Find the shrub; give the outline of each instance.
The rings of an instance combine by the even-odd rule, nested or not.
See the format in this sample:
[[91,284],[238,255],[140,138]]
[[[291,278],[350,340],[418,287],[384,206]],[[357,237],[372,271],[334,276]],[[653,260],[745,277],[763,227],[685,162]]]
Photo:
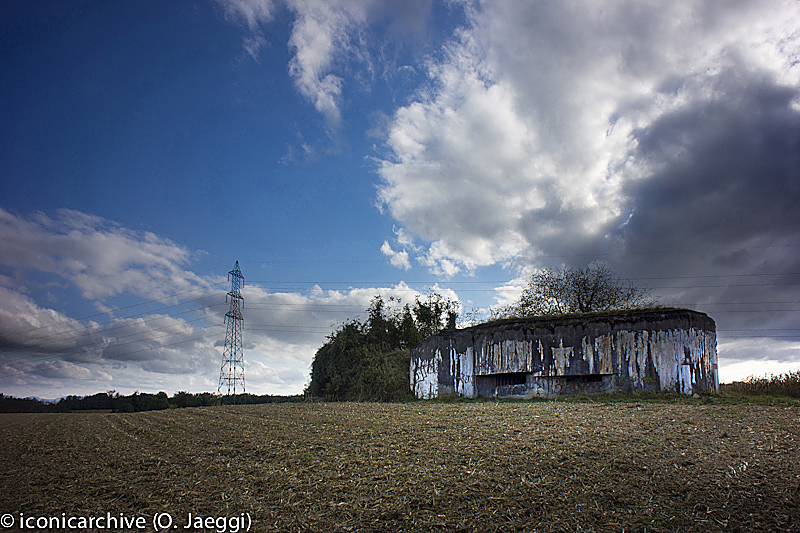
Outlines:
[[785,374],[776,375],[772,374],[761,377],[750,376],[746,380],[727,384],[720,384],[720,392],[727,392],[752,395],[768,395],[785,396],[795,398],[800,398],[800,370],[796,370]]
[[311,369],[311,379],[305,394],[310,397],[332,401],[399,401],[410,397],[409,373],[410,357],[410,348],[444,328],[455,328],[457,303],[446,299],[433,292],[422,302],[418,297],[413,306],[405,305],[401,307],[398,302],[390,297],[389,304],[398,303],[394,308],[388,307],[381,297],[375,297],[367,311],[369,318],[363,323],[355,319],[348,321],[328,337],[328,341],[316,352]]

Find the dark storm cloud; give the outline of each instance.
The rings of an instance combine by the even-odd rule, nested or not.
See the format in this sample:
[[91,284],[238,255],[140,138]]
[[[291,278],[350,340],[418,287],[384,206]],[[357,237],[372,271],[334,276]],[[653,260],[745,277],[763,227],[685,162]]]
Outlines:
[[800,114],[797,89],[779,84],[762,73],[741,68],[722,72],[714,81],[713,98],[697,99],[679,110],[661,116],[646,127],[633,131],[637,147],[631,156],[653,170],[652,174],[624,183],[631,216],[614,236],[622,243],[623,256],[610,260],[618,270],[632,276],[655,277],[648,284],[672,289],[658,289],[664,304],[692,306],[708,313],[717,320],[722,357],[727,361],[770,359],[791,361],[797,357],[797,338],[791,336],[800,326],[796,303],[800,295],[800,261]]
[[[800,114],[792,101],[799,96],[795,89],[776,85],[762,78],[745,76],[740,72],[729,72],[718,79],[719,97],[709,101],[697,101],[679,111],[665,115],[646,127],[633,133],[638,147],[633,157],[643,160],[656,170],[652,176],[628,182],[625,189],[631,200],[632,216],[622,232],[630,251],[646,251],[668,247],[676,249],[705,249],[704,258],[724,269],[740,269],[756,261],[762,271],[766,257],[757,247],[773,245],[800,244],[800,211],[797,207],[800,196]],[[797,266],[796,249],[785,260]],[[784,271],[788,264],[777,270]]]

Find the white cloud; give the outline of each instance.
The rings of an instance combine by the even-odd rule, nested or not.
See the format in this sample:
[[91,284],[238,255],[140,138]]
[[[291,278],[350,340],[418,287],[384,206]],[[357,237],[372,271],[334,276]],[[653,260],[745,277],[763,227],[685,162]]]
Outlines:
[[393,266],[407,270],[411,268],[408,252],[404,250],[398,251],[393,250],[388,241],[384,241],[381,247],[381,252],[389,258],[390,263]]
[[[244,50],[257,61],[259,51],[266,43],[263,33],[264,27],[272,21],[278,8],[285,7],[291,12],[293,19],[288,45],[293,55],[288,65],[288,71],[301,95],[307,99],[324,118],[329,134],[333,134],[340,126],[342,119],[343,92],[346,78],[374,77],[371,43],[388,39],[407,40],[410,36],[423,36],[431,8],[431,0],[410,0],[402,2],[388,2],[377,0],[218,0],[228,17],[245,23],[250,32],[243,42]],[[355,75],[357,68],[363,70]],[[374,25],[378,28],[371,34]]]
[[762,377],[770,374],[777,375],[800,371],[800,343],[796,340],[792,341],[771,339],[767,337],[753,337],[755,338],[737,339],[720,342],[718,347],[719,359],[719,374],[720,382],[729,383],[735,381],[742,381],[751,376]]
[[[354,317],[366,318],[365,312],[374,297],[380,296],[387,302],[391,299],[412,303],[416,297],[424,295],[402,282],[393,286],[383,287],[352,288],[345,290],[326,290],[316,287],[306,293],[294,292],[272,292],[265,288],[254,286],[247,286],[243,292],[245,299],[245,327],[254,342],[258,343],[260,338],[267,336],[272,339],[294,344],[314,346],[314,351],[322,344],[321,340],[342,323]],[[442,295],[452,299],[458,299],[453,291],[443,291]]]
[[[305,293],[293,292],[272,292],[265,288],[254,286],[247,287],[243,292],[245,299],[244,316],[245,320],[244,335],[250,346],[245,351],[245,374],[247,382],[265,392],[293,394],[301,392],[308,380],[311,363],[317,350],[326,342],[326,338],[342,324],[352,319],[367,320],[366,311],[375,296],[381,296],[389,307],[413,303],[416,297],[424,298],[424,294],[401,282],[393,286],[385,287],[353,288],[339,291],[322,289],[317,287]],[[434,285],[432,290],[453,301],[458,301],[458,296],[454,291]],[[252,381],[249,369],[252,365]]]
[[257,31],[260,25],[268,22],[273,18],[276,7],[276,2],[269,0],[218,0],[218,3],[222,6],[225,11],[226,15],[235,19],[244,21],[251,31]]
[[410,232],[432,242],[423,260],[436,272],[455,273],[459,264],[469,268],[505,261],[516,256],[532,246],[527,233],[531,224],[536,224],[538,233],[551,234],[554,215],[576,221],[593,229],[616,211],[600,199],[614,193],[612,185],[597,186],[596,191],[573,181],[571,187],[560,181],[553,155],[542,148],[541,134],[537,132],[535,115],[526,114],[514,85],[498,78],[486,61],[486,51],[471,33],[464,31],[460,41],[449,48],[446,62],[431,67],[432,92],[424,94],[420,100],[398,110],[388,140],[393,159],[383,161],[380,171],[384,183],[380,191],[380,200],[394,218],[402,222]]
[[[70,210],[59,210],[54,218],[42,213],[23,218],[0,209],[0,264],[13,272],[13,276],[4,276],[0,288],[0,365],[13,383],[49,387],[60,377],[62,386],[69,381],[83,389],[89,383],[99,383],[139,372],[140,389],[152,382],[155,374],[178,375],[212,371],[218,364],[218,356],[205,326],[219,324],[223,313],[213,305],[225,299],[218,280],[201,277],[186,269],[193,255],[182,247],[148,232],[133,231],[105,219]],[[84,298],[95,303],[102,313],[76,320],[65,312],[44,307],[33,297],[43,285],[59,291],[76,289]],[[119,308],[109,300],[120,295],[159,305],[132,309],[134,313],[147,313],[137,317],[124,308]]]
[[[335,131],[341,123],[341,110],[343,83],[343,75],[336,69],[351,59],[361,61],[363,53],[363,45],[359,41],[359,35],[366,22],[368,10],[375,0],[284,0],[279,4],[284,4],[292,12],[294,19],[288,44],[292,54],[288,67],[288,71],[301,95],[311,102],[315,108],[324,118],[329,131]],[[266,43],[262,28],[272,20],[278,3],[267,0],[219,0],[228,15],[233,18],[245,21],[251,33],[244,39],[243,46],[250,56],[257,60],[260,48]]]
[[430,82],[413,102],[396,110],[387,140],[388,153],[379,170],[383,183],[378,197],[389,213],[414,235],[431,243],[423,259],[435,272],[444,272],[443,259],[454,265],[487,265],[550,253],[577,253],[608,245],[602,239],[629,215],[635,201],[625,190],[626,182],[649,179],[664,160],[640,157],[639,135],[652,123],[703,102],[725,97],[724,77],[731,68],[778,84],[797,83],[800,35],[796,29],[800,16],[798,6],[775,2],[746,2],[731,6],[696,2],[593,4],[499,1],[482,3],[473,13],[472,21],[429,69]]
[[224,9],[226,17],[242,23],[247,26],[249,33],[243,40],[242,46],[246,53],[254,60],[258,61],[261,48],[268,44],[262,32],[261,27],[273,19],[278,6],[273,0],[217,0],[217,3]]
[[[0,385],[6,393],[49,397],[61,394],[89,393],[113,388],[126,394],[135,391],[215,391],[225,334],[222,317],[227,309],[224,284],[201,278],[176,263],[190,260],[184,249],[152,234],[130,231],[112,222],[76,212],[60,212],[56,220],[42,214],[22,219],[0,210],[0,233],[5,236],[0,252],[0,263],[14,272],[0,278]],[[409,303],[422,294],[402,282],[392,286],[325,291],[318,287],[306,292],[277,292],[251,284],[243,287],[246,390],[254,393],[297,394],[307,385],[311,361],[317,349],[339,325],[354,318],[366,319],[365,311],[375,296],[382,296],[389,306]],[[80,288],[85,298],[123,296],[161,296],[165,291],[151,286],[161,284],[167,287],[196,283],[197,290],[158,301],[158,308],[143,312],[139,309],[126,310],[103,304],[109,312],[80,320],[37,303],[19,281],[40,272],[61,276],[68,287]],[[100,277],[100,288],[85,290],[84,280]],[[437,287],[433,288],[455,301],[455,293]],[[153,275],[152,265],[161,266]]]
[[51,273],[60,276],[78,288],[86,299],[104,299],[124,292],[148,298],[157,298],[173,293],[210,285],[208,281],[184,269],[192,255],[188,250],[148,232],[135,232],[102,218],[67,209],[58,210],[55,219],[40,212],[26,219],[0,209],[0,262],[13,268]]
[[2,327],[0,334],[0,340],[3,350],[23,349],[44,353],[74,349],[75,343],[69,334],[74,331],[84,329],[84,325],[55,310],[44,308],[38,305],[27,295],[8,286],[0,286],[0,323]]
[[0,287],[0,314],[3,318],[0,330],[0,367],[7,378],[0,382],[0,386],[16,385],[20,388],[38,386],[46,382],[73,394],[98,381],[120,381],[120,375],[138,375],[138,384],[135,388],[143,389],[153,382],[153,374],[167,374],[180,381],[185,375],[213,373],[218,368],[219,356],[213,345],[214,338],[224,335],[224,329],[216,328],[205,329],[197,327],[197,319],[189,321],[180,316],[153,314],[143,317],[84,320],[73,319],[61,312],[39,307],[26,296],[12,289]]
[[358,29],[365,23],[367,1],[289,0],[289,5],[296,15],[288,45],[294,54],[289,65],[289,72],[302,95],[312,102],[317,110],[325,117],[328,127],[333,130],[337,129],[341,121],[341,100],[343,80],[342,76],[334,73],[335,60],[349,56],[358,55],[357,39]]
[[[417,263],[446,278],[495,264],[532,265],[593,260],[602,255],[625,273],[675,276],[712,272],[796,272],[793,254],[778,246],[794,243],[799,230],[797,136],[800,126],[800,6],[795,2],[762,1],[641,3],[525,2],[495,0],[463,4],[471,20],[439,54],[401,70],[428,73],[427,82],[371,134],[385,133],[385,154],[380,162],[378,203],[399,225],[380,248],[392,265],[407,270]],[[20,217],[0,209],[0,263],[16,272],[0,274],[0,308],[6,345],[25,354],[25,368],[38,368],[40,380],[61,374],[98,383],[111,377],[134,384],[137,370],[162,386],[184,371],[186,383],[214,383],[220,337],[191,340],[204,332],[191,319],[152,315],[166,325],[161,338],[149,323],[119,316],[104,324],[76,320],[31,298],[24,272],[47,273],[109,311],[111,298],[121,295],[150,299],[195,289],[207,295],[213,282],[189,271],[192,251],[151,233],[131,230],[101,218],[70,210]],[[220,0],[227,17],[247,28],[242,47],[256,59],[279,9],[291,17],[288,72],[299,92],[324,118],[330,133],[342,123],[348,87],[392,62],[376,67],[370,24],[392,19],[419,33],[431,8],[428,1],[388,3],[373,0]],[[285,389],[298,387],[314,352],[333,327],[363,310],[375,294],[413,297],[416,292],[402,284],[392,287],[285,294],[248,286],[247,323],[254,373]],[[46,326],[56,336],[32,348],[26,331]],[[715,302],[703,288],[671,293],[694,302]],[[496,304],[508,302],[519,289],[519,279],[497,289]],[[675,256],[654,255],[670,249],[703,251]],[[732,302],[746,295],[741,289],[726,294]],[[70,358],[48,359],[57,350],[67,350]],[[777,350],[775,358],[792,359],[791,350]],[[82,342],[65,333],[87,330]],[[782,327],[797,327],[796,319],[783,318]],[[8,366],[8,376],[25,377]],[[196,316],[208,318],[215,314],[200,310]]]
[[244,49],[247,53],[253,60],[258,61],[259,57],[259,52],[267,43],[266,39],[259,33],[247,37],[244,39],[243,46]]

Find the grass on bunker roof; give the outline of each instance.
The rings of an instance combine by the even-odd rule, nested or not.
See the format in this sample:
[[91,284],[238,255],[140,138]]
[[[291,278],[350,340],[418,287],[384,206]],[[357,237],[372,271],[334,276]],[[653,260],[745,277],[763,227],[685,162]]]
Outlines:
[[187,514],[220,517],[250,513],[254,531],[724,531],[797,531],[800,514],[800,407],[729,404],[616,402],[491,402],[457,403],[413,402],[402,404],[313,403],[178,409],[130,414],[97,413],[0,415],[0,490],[4,496],[0,512],[33,516],[120,513],[150,517],[168,511],[181,528]]

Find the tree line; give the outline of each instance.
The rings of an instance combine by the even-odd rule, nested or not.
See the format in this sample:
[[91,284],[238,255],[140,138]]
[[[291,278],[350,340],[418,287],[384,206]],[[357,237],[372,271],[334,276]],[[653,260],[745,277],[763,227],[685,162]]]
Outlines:
[[304,398],[300,395],[286,396],[239,394],[235,397],[209,393],[192,393],[180,391],[169,397],[164,391],[153,394],[136,392],[130,395],[121,395],[115,391],[109,391],[87,396],[72,395],[64,397],[53,403],[34,398],[17,398],[0,394],[0,413],[25,412],[66,412],[90,410],[109,410],[113,412],[136,412],[177,408],[221,405],[234,403],[239,404],[253,404],[300,401]]

